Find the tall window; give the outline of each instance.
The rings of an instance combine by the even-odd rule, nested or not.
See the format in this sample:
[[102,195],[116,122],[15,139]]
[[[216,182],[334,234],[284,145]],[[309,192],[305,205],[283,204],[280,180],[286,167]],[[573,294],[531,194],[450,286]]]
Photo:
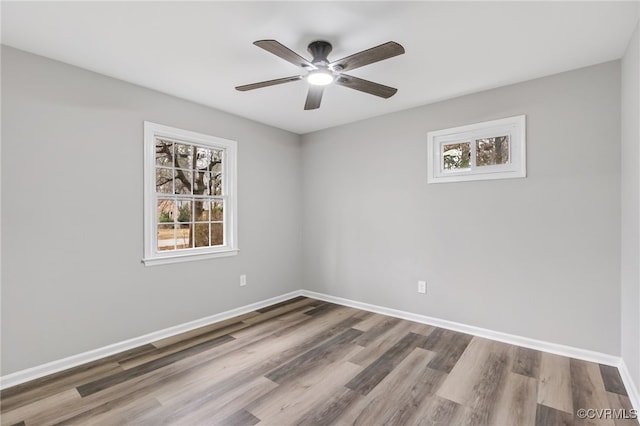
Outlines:
[[526,177],[526,147],[525,116],[517,116],[503,119],[473,124],[465,126],[435,131],[428,133],[428,183],[435,183],[476,180],[500,179],[522,177]]
[[145,121],[145,244],[144,263],[148,265],[232,255],[237,253],[236,218],[236,142],[206,135],[152,123]]

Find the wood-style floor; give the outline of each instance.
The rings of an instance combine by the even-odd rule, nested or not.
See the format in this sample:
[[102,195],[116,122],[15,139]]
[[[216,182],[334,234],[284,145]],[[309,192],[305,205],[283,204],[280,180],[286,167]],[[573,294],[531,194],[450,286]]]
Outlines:
[[616,368],[500,343],[456,332],[301,297],[145,346],[5,390],[1,394],[2,425],[87,424],[116,425],[136,424],[149,425],[411,425],[639,425],[635,420],[608,419],[602,420],[579,419],[577,409],[626,409],[628,415],[632,407]]

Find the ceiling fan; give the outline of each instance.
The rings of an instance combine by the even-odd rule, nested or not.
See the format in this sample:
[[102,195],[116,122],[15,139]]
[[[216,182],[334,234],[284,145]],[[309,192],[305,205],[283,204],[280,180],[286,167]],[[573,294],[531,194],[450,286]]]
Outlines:
[[312,110],[320,107],[324,87],[332,83],[384,98],[389,98],[397,92],[396,88],[391,87],[355,77],[344,73],[351,70],[405,53],[404,49],[400,44],[391,41],[346,57],[336,61],[331,62],[326,58],[333,48],[329,42],[319,40],[309,44],[308,49],[313,58],[309,61],[275,40],[260,40],[253,43],[253,44],[307,71],[307,74],[276,79],[235,87],[240,91],[246,91],[306,79],[310,85],[304,108],[306,110]]

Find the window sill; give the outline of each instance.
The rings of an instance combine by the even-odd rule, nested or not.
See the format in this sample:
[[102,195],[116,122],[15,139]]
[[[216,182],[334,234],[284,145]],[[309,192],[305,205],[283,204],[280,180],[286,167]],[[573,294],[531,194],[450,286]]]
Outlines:
[[521,170],[515,170],[501,171],[478,173],[453,173],[449,175],[432,176],[428,176],[427,183],[431,184],[438,183],[472,181],[493,180],[500,179],[523,178],[527,177],[524,168]]
[[239,251],[238,249],[231,249],[229,250],[209,253],[191,254],[178,254],[164,257],[148,258],[143,258],[142,262],[146,266],[151,266],[169,264],[201,260],[224,257],[233,256],[237,255]]

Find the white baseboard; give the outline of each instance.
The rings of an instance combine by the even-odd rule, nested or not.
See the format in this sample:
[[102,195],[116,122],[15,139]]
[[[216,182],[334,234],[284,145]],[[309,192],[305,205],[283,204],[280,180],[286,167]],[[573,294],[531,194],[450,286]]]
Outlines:
[[302,290],[301,294],[304,296],[377,313],[452,330],[510,344],[588,361],[618,367],[620,362],[620,357],[602,353],[544,341],[529,338],[468,325],[432,317],[384,307],[310,291]]
[[0,377],[0,389],[5,389],[19,384],[55,373],[131,349],[204,326],[231,318],[268,306],[302,295],[301,290],[292,292],[233,309],[151,333],[92,350],[16,372]]
[[199,319],[134,338],[13,373],[0,377],[0,389],[4,389],[58,372],[127,350],[201,327],[237,316],[299,296],[304,296],[341,305],[439,327],[506,343],[607,365],[618,367],[633,407],[640,411],[640,394],[628,371],[625,362],[619,357],[597,352],[505,333],[422,315],[305,290],[299,290]]
[[640,394],[639,390],[631,376],[624,359],[621,358],[618,367],[621,376],[628,394],[629,398],[634,409],[640,414]]

